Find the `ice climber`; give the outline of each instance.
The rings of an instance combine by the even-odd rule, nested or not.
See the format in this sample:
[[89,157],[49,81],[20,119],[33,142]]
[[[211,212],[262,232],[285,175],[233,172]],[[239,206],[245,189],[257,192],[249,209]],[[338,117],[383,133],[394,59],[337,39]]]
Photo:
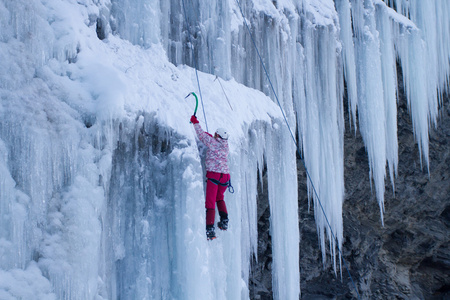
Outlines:
[[206,214],[206,231],[207,239],[210,240],[215,239],[215,230],[214,226],[215,216],[215,210],[216,202],[220,217],[220,222],[217,223],[218,228],[222,230],[227,230],[228,226],[228,215],[226,205],[224,199],[224,194],[227,188],[230,184],[230,177],[227,157],[229,153],[228,138],[228,134],[226,130],[222,128],[217,129],[213,136],[203,130],[200,125],[195,115],[193,115],[190,119],[194,126],[196,134],[201,142],[207,147],[205,163],[207,172],[206,175],[207,181],[205,202]]

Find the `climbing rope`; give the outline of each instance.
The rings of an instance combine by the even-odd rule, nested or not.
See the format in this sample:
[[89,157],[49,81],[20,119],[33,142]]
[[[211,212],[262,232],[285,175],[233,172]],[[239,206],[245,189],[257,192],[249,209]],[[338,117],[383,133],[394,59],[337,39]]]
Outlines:
[[188,39],[191,46],[192,52],[193,60],[198,88],[200,96],[202,107],[203,114],[207,131],[209,131],[205,112],[204,106],[201,89],[198,74],[196,57],[194,53],[194,45],[192,41],[191,42],[191,38],[190,29],[189,31],[190,26],[187,17],[186,9],[184,0],[182,0],[183,11],[187,29],[188,29]]
[[292,139],[296,146],[298,153],[306,172],[308,178],[310,182],[317,200],[323,213],[331,233],[333,238],[334,239],[341,258],[348,273],[350,279],[357,295],[358,299],[361,299],[357,288],[355,282],[354,282],[340,248],[338,242],[337,238],[334,233],[331,226],[320,199],[317,191],[312,180],[300,151],[300,148],[295,138],[287,119],[274,88],[262,58],[252,35],[244,14],[239,0],[236,0],[243,18],[244,19],[244,23],[249,34],[252,42],[259,57],[260,61],[270,85],[272,91],[277,101],[279,107],[289,130]]
[[214,81],[217,80],[219,83],[225,96],[228,103],[232,111],[233,109],[225,91],[223,87],[221,82],[220,81],[219,77],[216,74],[216,78],[215,77]]

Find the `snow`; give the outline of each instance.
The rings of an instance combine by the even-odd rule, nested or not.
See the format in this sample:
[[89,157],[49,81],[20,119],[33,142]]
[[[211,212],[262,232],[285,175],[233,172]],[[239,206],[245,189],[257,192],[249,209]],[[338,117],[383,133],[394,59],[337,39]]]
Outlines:
[[[296,150],[283,115],[292,130],[298,132],[300,151],[310,176],[308,194],[315,217],[323,261],[330,255],[336,272],[341,267],[337,258],[345,235],[341,209],[345,198],[343,156],[345,78],[352,130],[361,132],[369,159],[370,175],[383,219],[386,167],[393,186],[398,166],[396,60],[400,62],[413,126],[421,157],[428,167],[428,127],[436,123],[440,93],[448,91],[450,46],[449,33],[450,4],[445,0],[432,2],[367,0],[241,1],[244,17],[236,1],[78,0],[19,0],[0,3],[0,299],[83,299],[248,299],[251,261],[257,250],[257,187],[266,167],[271,218],[273,295],[275,299],[298,299],[300,295],[298,205]],[[208,243],[205,238],[203,150],[189,121],[195,105],[193,97],[184,98],[192,91],[201,96],[197,115],[202,126],[212,132],[220,126],[231,132],[229,160],[235,194],[225,194],[231,221],[228,232],[218,232],[218,239]],[[269,76],[269,82],[244,23],[245,18]]]
[[3,270],[0,270],[0,298],[5,300],[24,299],[32,299],[53,300],[58,299],[52,291],[51,283],[41,273],[41,271],[35,262],[30,262],[29,266],[25,270],[19,269],[12,269],[7,272]]

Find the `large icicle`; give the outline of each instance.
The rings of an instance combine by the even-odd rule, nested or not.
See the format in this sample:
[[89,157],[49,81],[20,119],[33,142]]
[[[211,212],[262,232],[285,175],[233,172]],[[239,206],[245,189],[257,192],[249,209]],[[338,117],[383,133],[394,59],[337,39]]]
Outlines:
[[270,211],[270,230],[272,238],[273,264],[273,287],[274,299],[298,299],[300,294],[299,273],[298,267],[299,259],[298,201],[297,190],[291,187],[297,187],[297,170],[295,161],[285,158],[295,156],[295,149],[291,137],[284,124],[282,125],[275,123],[272,128],[268,126],[266,138],[267,147],[266,154]]
[[372,0],[359,1],[352,1],[353,23],[355,35],[355,47],[358,83],[358,111],[360,130],[368,154],[371,180],[373,179],[375,185],[376,195],[380,209],[382,221],[383,223],[385,182],[386,172],[386,151],[387,147],[386,142],[386,111],[384,97],[379,34],[376,29],[375,8]]
[[337,76],[342,70],[337,53],[339,47],[336,37],[338,33],[332,19],[328,24],[315,24],[310,20],[306,18],[302,33],[305,59],[304,78],[297,78],[296,80],[305,80],[305,96],[300,95],[296,107],[299,119],[299,131],[303,147],[305,164],[310,176],[308,180],[308,193],[310,198],[314,199],[314,211],[322,253],[323,262],[326,258],[326,239],[330,244],[330,252],[336,264],[336,246],[341,247],[343,235],[342,206],[344,194],[343,165],[343,132],[344,128],[342,100],[342,83]]
[[375,14],[376,18],[376,24],[380,39],[381,67],[382,74],[383,92],[385,115],[385,125],[386,157],[389,168],[389,173],[392,186],[394,187],[394,180],[397,175],[398,155],[397,122],[397,87],[396,58],[394,50],[392,28],[389,16],[388,9],[385,4],[382,2],[377,5]]
[[336,0],[336,9],[339,15],[340,33],[340,37],[343,48],[342,53],[343,61],[343,65],[347,88],[349,107],[349,116],[351,116],[350,125],[352,124],[352,119],[356,130],[357,99],[357,84],[354,47],[351,14],[351,8],[348,0]]

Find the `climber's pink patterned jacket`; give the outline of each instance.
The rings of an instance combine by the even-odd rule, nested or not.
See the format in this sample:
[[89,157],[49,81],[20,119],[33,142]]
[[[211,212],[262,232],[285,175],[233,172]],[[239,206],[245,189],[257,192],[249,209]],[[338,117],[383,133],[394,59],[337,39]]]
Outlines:
[[206,171],[229,174],[228,160],[227,158],[229,151],[228,141],[220,138],[217,139],[208,134],[209,133],[204,132],[199,123],[193,125],[198,137],[207,147],[205,165],[206,163]]

